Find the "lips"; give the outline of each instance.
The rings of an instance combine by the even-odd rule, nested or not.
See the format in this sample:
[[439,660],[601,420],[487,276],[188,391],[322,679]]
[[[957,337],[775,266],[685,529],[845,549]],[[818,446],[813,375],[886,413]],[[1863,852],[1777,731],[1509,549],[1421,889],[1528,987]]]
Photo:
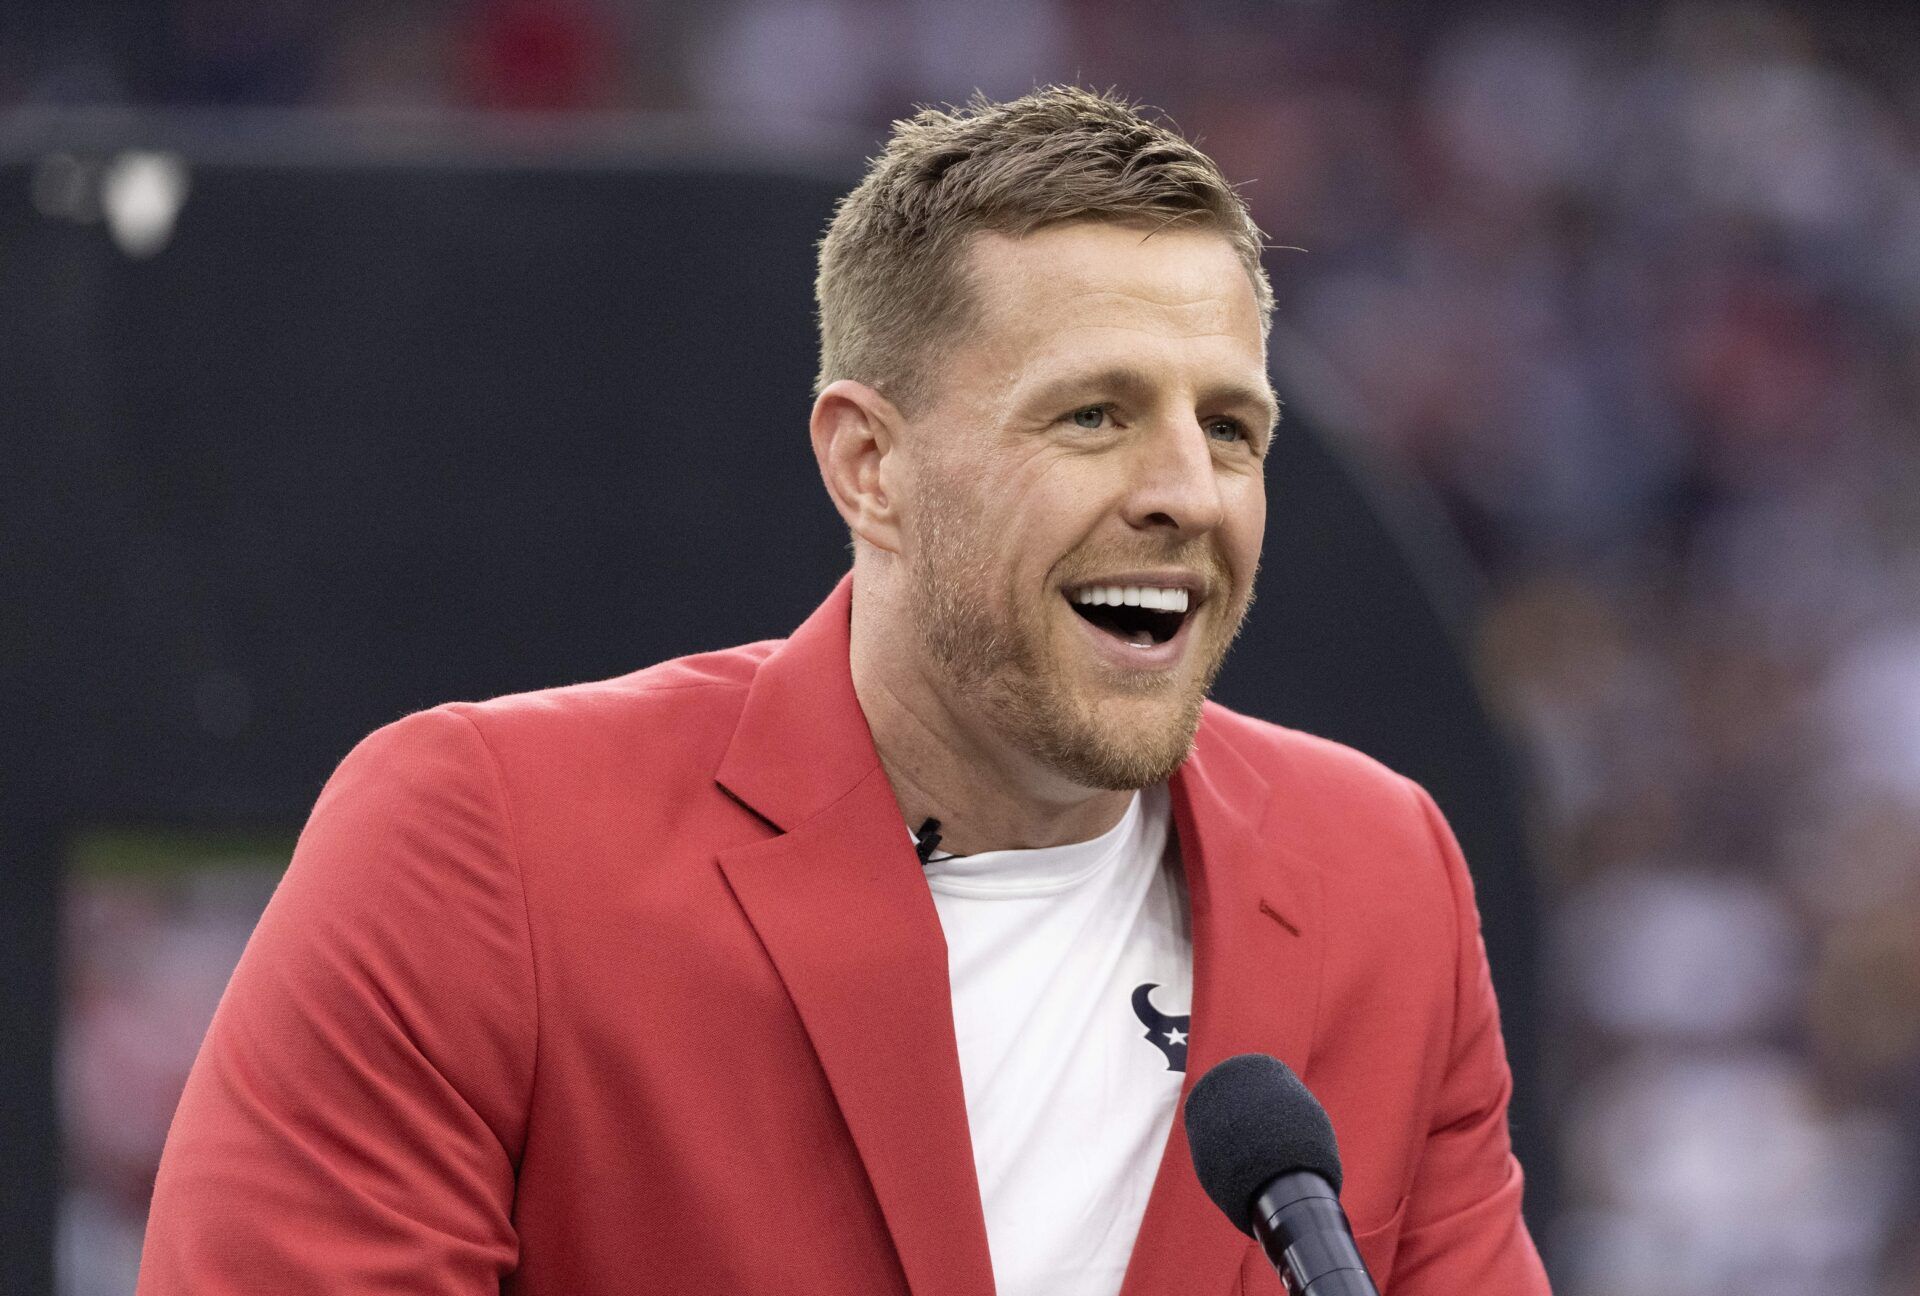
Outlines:
[[1175,639],[1185,623],[1195,600],[1185,586],[1146,584],[1086,584],[1063,591],[1071,607],[1083,620],[1120,642],[1139,649],[1149,649]]

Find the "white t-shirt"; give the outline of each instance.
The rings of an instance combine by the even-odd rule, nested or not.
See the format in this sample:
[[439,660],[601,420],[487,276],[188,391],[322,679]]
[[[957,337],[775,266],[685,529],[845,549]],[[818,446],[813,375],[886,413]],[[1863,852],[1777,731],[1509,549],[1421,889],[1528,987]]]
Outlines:
[[1187,903],[1177,861],[1169,857],[1169,798],[1163,785],[1136,796],[1120,823],[1097,839],[1061,847],[936,858],[925,869],[947,941],[959,1059],[997,1290],[1000,1296],[1114,1296],[1119,1291],[1166,1140],[1184,1072],[1191,997],[1191,939]]

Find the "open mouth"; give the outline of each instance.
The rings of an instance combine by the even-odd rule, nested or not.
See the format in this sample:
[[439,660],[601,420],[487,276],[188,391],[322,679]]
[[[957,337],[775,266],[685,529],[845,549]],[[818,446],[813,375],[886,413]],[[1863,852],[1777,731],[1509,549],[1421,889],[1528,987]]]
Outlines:
[[1186,589],[1144,586],[1086,586],[1066,591],[1066,597],[1076,613],[1091,624],[1122,641],[1136,647],[1148,647],[1167,642],[1177,635],[1189,614],[1190,596]]

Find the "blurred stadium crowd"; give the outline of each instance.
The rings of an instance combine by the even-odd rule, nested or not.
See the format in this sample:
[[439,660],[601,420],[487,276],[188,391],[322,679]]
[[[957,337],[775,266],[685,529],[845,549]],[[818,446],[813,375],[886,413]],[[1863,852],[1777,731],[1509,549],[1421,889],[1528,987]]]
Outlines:
[[784,132],[879,132],[905,105],[1078,78],[1163,106],[1238,179],[1269,236],[1281,317],[1342,375],[1360,434],[1414,466],[1458,522],[1487,582],[1476,647],[1487,690],[1532,759],[1536,835],[1551,905],[1553,1107],[1564,1130],[1562,1211],[1540,1233],[1569,1296],[1920,1294],[1920,89],[1913,19],[1871,9],[1689,3],[1589,10],[1234,2],[691,0],[178,0],[116,36],[58,6],[14,25],[0,62],[0,104],[146,102],[365,110],[688,111]]

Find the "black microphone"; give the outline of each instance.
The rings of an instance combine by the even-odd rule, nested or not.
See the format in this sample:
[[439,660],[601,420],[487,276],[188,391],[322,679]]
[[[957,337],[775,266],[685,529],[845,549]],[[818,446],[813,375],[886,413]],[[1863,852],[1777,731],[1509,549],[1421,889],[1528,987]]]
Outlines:
[[1292,1296],[1379,1296],[1357,1249],[1337,1195],[1342,1179],[1334,1131],[1325,1110],[1287,1065],[1264,1054],[1243,1054],[1218,1063],[1197,1082],[1185,1103],[1185,1125],[1196,1172],[1204,1190],[1237,1227],[1258,1240]]

